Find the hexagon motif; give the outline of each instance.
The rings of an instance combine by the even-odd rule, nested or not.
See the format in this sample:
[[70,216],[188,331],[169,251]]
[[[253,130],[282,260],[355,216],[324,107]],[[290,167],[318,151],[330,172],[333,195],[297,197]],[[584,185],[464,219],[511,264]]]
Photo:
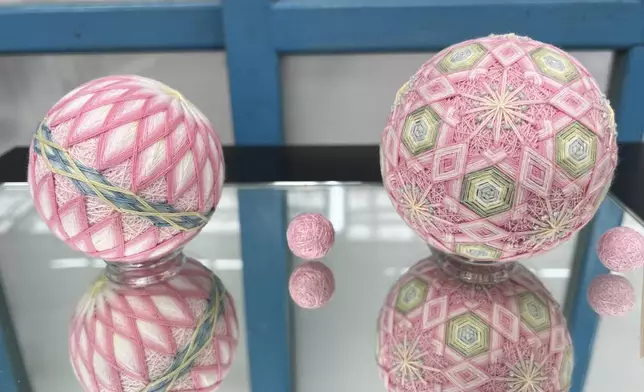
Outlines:
[[403,127],[402,136],[402,142],[411,154],[416,155],[432,149],[435,145],[438,132],[440,125],[440,117],[428,106],[416,110],[407,116]]
[[490,331],[489,327],[480,317],[473,313],[469,312],[458,316],[448,321],[446,342],[448,346],[455,350],[467,359],[481,354],[489,350],[490,335]]
[[443,73],[451,73],[470,69],[480,61],[488,50],[479,43],[473,43],[471,44],[456,48],[450,51],[437,65],[438,70]]
[[578,178],[593,168],[595,164],[596,156],[597,141],[594,134],[579,122],[574,122],[556,135],[556,161],[558,165],[564,169],[568,176],[574,179]]
[[493,247],[482,244],[472,243],[459,243],[455,245],[454,250],[457,254],[466,258],[471,259],[482,261],[489,260],[496,260],[500,258],[502,254],[501,250],[497,249]]
[[559,375],[560,389],[565,390],[570,387],[573,370],[574,366],[573,351],[572,346],[568,346],[564,352],[561,366]]
[[461,195],[461,202],[467,206],[481,217],[485,218],[503,212],[507,211],[512,208],[515,192],[515,186],[511,179],[494,167],[491,167],[467,174],[464,180]]
[[522,321],[530,327],[534,332],[540,332],[549,328],[551,324],[549,309],[542,299],[530,292],[518,294],[519,309]]
[[543,74],[552,78],[564,84],[570,83],[572,81],[579,78],[579,73],[575,65],[566,57],[550,49],[542,47],[530,53],[530,56],[539,69]]
[[418,278],[413,278],[400,289],[396,299],[396,309],[405,315],[422,304],[427,296],[428,284],[424,281]]

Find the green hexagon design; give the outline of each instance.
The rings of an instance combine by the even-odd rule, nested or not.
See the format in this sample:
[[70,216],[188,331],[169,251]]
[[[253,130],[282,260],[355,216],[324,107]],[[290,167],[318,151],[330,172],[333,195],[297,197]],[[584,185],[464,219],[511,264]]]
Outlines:
[[416,110],[407,116],[403,127],[402,136],[402,142],[411,154],[416,155],[432,149],[435,145],[440,124],[440,117],[428,106]]
[[467,174],[464,180],[461,195],[461,202],[481,217],[485,218],[510,210],[514,202],[515,188],[512,180],[495,167],[491,167]]
[[454,249],[455,253],[466,258],[481,261],[493,260],[497,260],[501,257],[502,253],[499,249],[489,246],[483,244],[473,243],[457,243]]
[[428,284],[419,278],[413,278],[402,286],[396,298],[396,309],[403,314],[407,314],[422,304],[426,297],[428,289]]
[[549,328],[551,324],[549,309],[545,302],[539,297],[533,293],[529,292],[518,294],[519,309],[522,321],[530,327],[534,332],[541,332]]
[[486,352],[489,350],[490,335],[490,331],[489,327],[480,317],[473,313],[469,312],[458,316],[448,321],[446,341],[447,345],[459,353],[466,358],[471,358]]
[[451,73],[471,69],[482,59],[487,51],[487,49],[477,42],[460,47],[454,48],[437,64],[437,69],[443,73]]
[[579,78],[579,73],[576,67],[567,56],[564,55],[547,48],[541,47],[530,53],[531,58],[538,68],[543,74],[564,84],[566,84]]
[[595,164],[597,143],[596,136],[579,122],[575,122],[570,125],[558,133],[556,137],[556,163],[565,170],[569,177],[576,179],[589,171]]

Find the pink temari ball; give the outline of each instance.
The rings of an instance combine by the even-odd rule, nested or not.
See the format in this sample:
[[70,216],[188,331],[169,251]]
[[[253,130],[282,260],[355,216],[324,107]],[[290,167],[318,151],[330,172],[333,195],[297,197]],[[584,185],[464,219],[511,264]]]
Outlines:
[[505,261],[520,259],[544,252],[565,241],[590,221],[608,190],[617,162],[616,131],[613,111],[591,75],[578,61],[562,50],[547,44],[511,34],[474,39],[454,45],[440,52],[423,65],[399,91],[387,121],[380,145],[381,169],[384,185],[395,208],[409,226],[428,243],[439,250],[471,259]]
[[605,232],[601,237],[597,246],[597,253],[600,260],[608,269],[618,272],[624,272],[631,271],[644,265],[644,237],[635,230],[627,227],[616,227]]
[[590,305],[597,314],[604,316],[619,316],[624,315],[630,311],[634,305],[636,297],[635,290],[629,281],[622,276],[616,275],[607,274],[596,277],[589,286],[587,294],[587,298]]
[[524,267],[518,265],[515,273],[508,280],[496,285],[473,285],[445,274],[432,257],[419,262],[400,278],[389,292],[381,309],[378,324],[377,360],[382,378],[388,392],[432,392],[436,391],[485,392],[529,391],[568,392],[570,387],[573,364],[573,347],[561,308],[541,282]]
[[306,260],[311,260],[320,258],[327,254],[334,242],[334,229],[330,221],[320,214],[316,213],[305,213],[297,216],[291,221],[287,229],[287,238],[288,246],[295,255]]
[[137,262],[164,256],[181,246],[195,235],[207,223],[219,200],[224,179],[224,161],[219,139],[205,116],[178,92],[157,81],[137,76],[111,76],[91,81],[70,92],[51,108],[37,130],[29,154],[28,180],[36,208],[53,233],[75,249],[93,256],[113,261]]
[[238,341],[238,324],[233,300],[217,277],[196,261],[189,259],[180,273],[166,282],[138,289],[113,284],[103,276],[93,284],[78,305],[70,327],[69,340],[70,357],[77,378],[86,392],[126,392],[157,391],[180,392],[214,391],[229,371]]
[[335,290],[335,281],[332,271],[325,265],[318,261],[311,261],[300,264],[296,267],[292,273],[289,280],[289,291],[292,299],[298,306],[309,309],[319,308],[327,304],[333,295]]

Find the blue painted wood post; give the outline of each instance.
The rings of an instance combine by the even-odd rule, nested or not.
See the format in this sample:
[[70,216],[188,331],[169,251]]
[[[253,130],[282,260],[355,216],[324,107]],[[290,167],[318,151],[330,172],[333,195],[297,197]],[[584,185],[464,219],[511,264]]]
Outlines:
[[281,145],[283,141],[279,57],[271,42],[270,18],[269,17],[271,0],[226,0],[223,5],[224,29],[228,66],[233,123],[235,132],[235,144],[240,145]]
[[[284,191],[263,189],[259,190],[240,190],[238,194],[241,231],[244,286],[251,386],[253,392],[290,392],[292,387],[291,365],[289,300],[287,291],[289,259],[285,238],[286,224],[286,204]],[[237,145],[282,145],[283,141],[279,57],[271,42],[270,19],[270,7],[272,2],[268,0],[226,0],[223,5],[224,25],[235,141]]]
[[[585,246],[580,258],[576,276],[577,280],[572,283],[571,289],[568,294],[568,302],[570,309],[568,320],[574,346],[575,364],[573,375],[571,392],[582,392],[591,360],[595,336],[599,321],[599,317],[590,307],[586,298],[586,292],[591,281],[598,275],[609,272],[598,260],[595,248],[600,236],[607,230],[622,224],[623,210],[611,200],[605,199],[595,217],[580,237],[580,247]],[[630,49],[620,61],[616,61],[615,78],[616,83],[612,104],[616,111],[617,128],[619,141],[627,142],[640,141],[644,130],[644,118],[641,114],[642,109],[641,104],[644,100],[644,47],[638,46]]]
[[16,392],[31,391],[30,385],[16,336],[11,319],[10,311],[8,307],[2,284],[0,282],[0,391],[5,392]]

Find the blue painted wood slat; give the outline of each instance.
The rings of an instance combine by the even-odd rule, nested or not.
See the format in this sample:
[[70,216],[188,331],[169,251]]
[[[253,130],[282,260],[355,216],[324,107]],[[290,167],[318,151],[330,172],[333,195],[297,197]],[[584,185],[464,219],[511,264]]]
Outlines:
[[276,49],[281,52],[293,53],[302,52],[341,52],[434,50],[443,48],[457,42],[492,33],[516,33],[563,47],[574,48],[626,48],[643,42],[642,6],[637,0],[629,1],[606,0],[602,1],[514,1],[390,0],[283,0],[275,3],[271,19],[271,29]]
[[206,3],[145,3],[101,5],[71,4],[60,5],[0,6],[0,53],[89,52],[170,50],[215,50],[223,48],[223,38],[221,5],[216,2]]

